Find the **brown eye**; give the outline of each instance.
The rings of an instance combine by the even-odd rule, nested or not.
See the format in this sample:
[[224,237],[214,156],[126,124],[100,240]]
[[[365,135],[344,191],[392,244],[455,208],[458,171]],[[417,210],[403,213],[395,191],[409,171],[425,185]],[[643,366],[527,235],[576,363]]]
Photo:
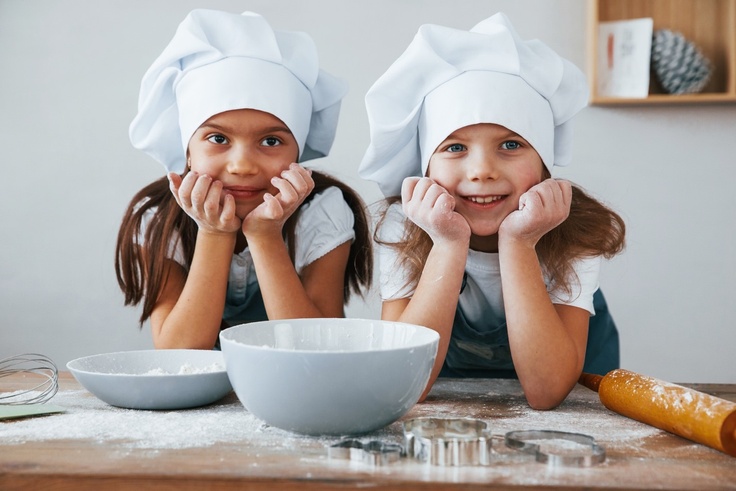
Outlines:
[[218,145],[222,145],[228,143],[228,141],[226,137],[222,135],[218,134],[208,136],[207,140],[213,143]]
[[273,147],[277,146],[281,144],[281,142],[278,138],[274,137],[268,137],[264,139],[263,139],[261,144],[268,147]]

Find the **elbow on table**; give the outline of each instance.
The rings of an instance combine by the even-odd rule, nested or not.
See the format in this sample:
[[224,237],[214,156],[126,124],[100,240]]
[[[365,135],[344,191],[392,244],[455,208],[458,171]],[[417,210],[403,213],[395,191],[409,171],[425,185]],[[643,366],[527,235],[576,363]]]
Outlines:
[[539,410],[551,410],[557,408],[566,398],[570,391],[562,393],[541,390],[543,391],[525,391],[527,402],[532,409]]
[[527,397],[527,401],[530,407],[535,410],[545,411],[554,409],[559,406],[564,399],[560,400],[548,398],[531,398]]

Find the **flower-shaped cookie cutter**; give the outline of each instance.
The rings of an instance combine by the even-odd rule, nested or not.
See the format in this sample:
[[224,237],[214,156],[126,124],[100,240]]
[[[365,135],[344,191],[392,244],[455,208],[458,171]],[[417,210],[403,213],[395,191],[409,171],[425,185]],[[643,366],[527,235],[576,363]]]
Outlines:
[[407,420],[403,423],[404,439],[404,447],[407,455],[423,462],[428,462],[437,466],[468,466],[489,465],[491,460],[491,434],[487,423],[478,419],[456,418],[440,418],[425,417]]
[[[588,435],[552,430],[520,430],[507,432],[504,437],[506,446],[534,455],[537,462],[546,463],[551,467],[561,466],[574,467],[589,467],[605,461],[605,449],[597,444],[594,438]],[[575,448],[571,450],[568,448],[563,451],[557,451],[553,448],[542,450],[539,444],[533,442],[542,440],[561,440],[574,443],[577,448],[580,444],[585,447],[581,449]]]
[[398,461],[403,454],[403,450],[402,446],[396,443],[391,443],[375,440],[364,443],[356,439],[345,439],[330,446],[327,451],[329,459],[339,459],[348,460],[372,466],[377,466],[389,464]]

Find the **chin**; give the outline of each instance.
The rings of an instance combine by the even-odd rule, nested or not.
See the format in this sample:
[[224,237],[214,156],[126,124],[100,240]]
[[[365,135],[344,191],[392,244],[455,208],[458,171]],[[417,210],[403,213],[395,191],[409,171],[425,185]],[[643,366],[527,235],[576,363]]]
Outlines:
[[499,227],[496,225],[483,224],[483,225],[471,225],[471,233],[472,235],[480,238],[493,236],[498,234]]

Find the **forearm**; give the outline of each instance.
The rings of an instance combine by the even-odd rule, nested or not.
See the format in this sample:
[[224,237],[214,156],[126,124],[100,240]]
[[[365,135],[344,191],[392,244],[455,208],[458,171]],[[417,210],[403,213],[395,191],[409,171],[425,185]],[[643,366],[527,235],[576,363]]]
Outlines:
[[322,312],[308,295],[299,277],[291,260],[285,243],[279,234],[271,237],[259,237],[255,239],[249,239],[249,246],[255,267],[266,311],[269,319],[281,319],[331,317],[330,313]]
[[543,280],[542,272],[534,247],[508,241],[499,245],[500,270],[510,348],[516,371],[529,403],[533,408],[546,409],[557,406],[567,396],[579,377],[583,362],[584,350],[582,355],[569,327],[565,325],[551,302]]
[[180,294],[169,301],[171,307],[160,326],[154,333],[154,341],[157,348],[212,349],[217,339],[221,326],[227,289],[230,264],[235,243],[235,234],[210,234],[199,232],[191,266]]
[[392,319],[387,319],[424,326],[436,331],[440,336],[437,356],[425,391],[421,398],[423,400],[441,371],[448,349],[464,273],[468,248],[466,244],[458,246],[433,246],[429,254],[416,289],[405,309],[399,315]]

